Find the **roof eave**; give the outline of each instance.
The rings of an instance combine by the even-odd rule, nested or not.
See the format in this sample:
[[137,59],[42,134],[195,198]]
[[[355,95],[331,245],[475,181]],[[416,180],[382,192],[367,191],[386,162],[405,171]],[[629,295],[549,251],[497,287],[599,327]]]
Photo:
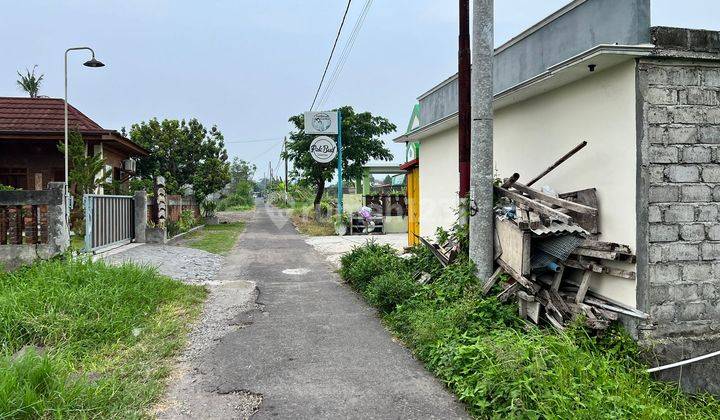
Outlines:
[[[501,101],[513,95],[546,82],[554,76],[567,70],[578,66],[586,61],[602,55],[610,55],[625,56],[629,59],[652,55],[656,50],[655,46],[648,44],[641,45],[599,45],[595,47],[548,68],[545,72],[523,82],[495,94],[493,98],[494,109],[498,109],[505,106]],[[405,143],[419,140],[427,136],[454,126],[453,123],[457,123],[458,112],[449,115],[404,134],[393,139],[395,143]],[[450,78],[436,86],[431,91],[443,86],[454,78]]]

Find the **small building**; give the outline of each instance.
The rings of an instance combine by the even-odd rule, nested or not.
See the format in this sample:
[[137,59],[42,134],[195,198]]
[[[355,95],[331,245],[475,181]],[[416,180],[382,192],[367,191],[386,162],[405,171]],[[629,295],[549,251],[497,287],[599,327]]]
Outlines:
[[[64,157],[58,148],[58,144],[64,142],[64,100],[55,98],[34,98],[0,97],[0,184],[24,190],[43,190],[49,182],[64,182]],[[86,143],[88,155],[101,155],[105,163],[105,170],[111,173],[107,181],[127,182],[135,170],[135,158],[146,156],[149,152],[144,148],[122,135],[117,131],[103,128],[73,106],[68,105],[68,120],[69,130],[80,133]]]
[[[519,173],[521,182],[529,180],[582,141],[589,142],[586,147],[535,185],[549,185],[560,194],[595,187],[599,204],[599,240],[629,245],[638,258],[636,264],[620,263],[620,268],[636,272],[634,278],[619,278],[600,273],[593,276],[590,289],[650,314],[649,321],[627,322],[629,333],[657,348],[660,361],[675,362],[720,349],[720,165],[720,32],[650,26],[650,0],[579,0],[573,2],[496,49],[494,63],[494,164],[497,178]],[[450,227],[457,219],[459,179],[458,160],[458,80],[454,75],[420,96],[407,132],[395,141],[408,143],[411,157],[405,167],[418,172],[419,216],[408,223],[418,223],[421,236],[431,236],[438,227]],[[663,377],[680,379],[688,390],[703,388],[720,394],[720,363],[716,360],[687,365],[680,376],[678,369],[666,371]]]

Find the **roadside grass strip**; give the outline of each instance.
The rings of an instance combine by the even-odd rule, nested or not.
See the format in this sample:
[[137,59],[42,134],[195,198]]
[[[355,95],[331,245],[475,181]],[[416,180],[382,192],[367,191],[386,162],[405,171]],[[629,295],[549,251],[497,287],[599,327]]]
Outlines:
[[244,230],[245,226],[244,222],[229,223],[216,225],[206,225],[204,229],[190,234],[183,245],[193,248],[198,249],[217,254],[226,255],[234,246],[237,241],[239,234]]
[[36,263],[12,272],[0,272],[0,418],[134,418],[151,416],[150,410],[162,395],[175,357],[184,344],[190,324],[199,314],[207,292],[203,287],[187,285],[158,274],[154,269],[127,264],[115,266],[83,259],[57,260]]
[[[465,403],[470,414],[477,418],[674,419],[720,418],[720,401],[708,394],[687,395],[674,383],[656,381],[646,371],[642,349],[617,325],[601,335],[593,335],[583,327],[583,320],[578,320],[562,333],[527,324],[518,317],[516,304],[503,304],[493,296],[485,297],[471,262],[464,255],[444,269],[426,248],[414,248],[412,258],[402,260],[390,246],[371,243],[342,256],[341,276],[371,304],[377,308],[388,329],[410,348],[416,356]],[[426,285],[417,284],[412,275],[421,270],[432,275],[433,283]],[[501,289],[497,284],[493,292],[498,293]]]

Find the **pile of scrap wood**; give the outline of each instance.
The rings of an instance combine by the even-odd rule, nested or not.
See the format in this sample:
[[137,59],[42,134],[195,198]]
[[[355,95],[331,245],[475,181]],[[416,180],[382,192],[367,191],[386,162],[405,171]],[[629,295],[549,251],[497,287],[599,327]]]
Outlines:
[[644,319],[649,315],[589,290],[593,272],[635,280],[635,273],[616,263],[635,263],[635,258],[629,246],[596,240],[598,229],[598,203],[594,188],[560,195],[547,188],[542,191],[529,187],[534,183],[584,146],[584,142],[526,185],[518,182],[519,174],[514,174],[494,190],[500,203],[496,210],[495,255],[499,268],[484,285],[484,293],[488,293],[505,272],[511,279],[497,297],[505,301],[516,295],[518,300],[520,315],[538,324],[542,320],[559,329],[578,316],[584,316],[589,327],[600,330],[604,329],[621,314]]

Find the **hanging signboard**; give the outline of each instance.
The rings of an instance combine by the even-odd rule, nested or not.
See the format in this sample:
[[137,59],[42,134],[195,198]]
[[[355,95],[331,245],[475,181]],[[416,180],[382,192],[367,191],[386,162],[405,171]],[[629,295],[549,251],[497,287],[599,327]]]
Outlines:
[[336,142],[332,138],[325,136],[317,136],[312,142],[310,146],[310,152],[315,161],[322,163],[328,163],[334,160],[337,155],[337,147]]
[[304,117],[305,125],[304,130],[306,134],[333,135],[338,135],[338,119],[337,112],[305,112]]

